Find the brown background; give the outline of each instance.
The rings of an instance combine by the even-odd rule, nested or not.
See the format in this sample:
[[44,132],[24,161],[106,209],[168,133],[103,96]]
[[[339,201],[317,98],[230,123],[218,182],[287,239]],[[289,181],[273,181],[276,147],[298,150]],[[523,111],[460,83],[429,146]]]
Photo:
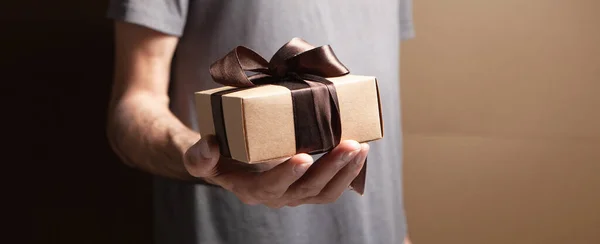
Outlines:
[[492,244],[499,243],[548,244],[559,243],[592,244],[600,243],[600,3],[596,0],[514,0],[492,1],[470,0],[416,0],[414,4],[417,38],[403,44],[401,81],[405,138],[405,195],[410,233],[415,244],[459,243],[464,244]]

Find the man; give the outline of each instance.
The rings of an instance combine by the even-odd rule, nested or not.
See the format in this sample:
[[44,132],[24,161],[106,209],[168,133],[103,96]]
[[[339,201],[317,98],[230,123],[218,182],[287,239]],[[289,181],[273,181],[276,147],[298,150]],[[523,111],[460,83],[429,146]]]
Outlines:
[[[401,135],[399,103],[399,41],[412,36],[410,0],[393,1],[329,0],[278,1],[258,0],[231,1],[219,0],[112,0],[108,12],[109,17],[115,20],[116,56],[115,77],[110,109],[108,134],[113,148],[126,163],[155,175],[155,241],[159,243],[401,243],[405,236],[405,220],[402,201],[401,172]],[[346,140],[316,161],[308,155],[299,154],[285,160],[265,165],[261,173],[245,171],[223,171],[231,162],[219,156],[219,149],[213,137],[199,138],[192,93],[219,86],[209,78],[208,66],[238,45],[249,47],[267,58],[293,37],[301,37],[316,46],[330,44],[339,58],[354,74],[378,76],[385,123],[385,138],[368,145]],[[363,197],[346,189],[363,166],[367,153],[369,157],[366,192]]]

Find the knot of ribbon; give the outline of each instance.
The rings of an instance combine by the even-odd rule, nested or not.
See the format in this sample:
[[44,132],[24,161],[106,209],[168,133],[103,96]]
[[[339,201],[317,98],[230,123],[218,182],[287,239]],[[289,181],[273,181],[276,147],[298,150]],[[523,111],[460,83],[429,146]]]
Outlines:
[[[326,77],[334,77],[346,75],[350,72],[338,59],[329,45],[315,47],[300,38],[294,38],[279,49],[269,61],[250,49],[242,46],[237,47],[211,65],[209,71],[214,81],[223,85],[244,88],[270,84],[283,86],[291,90],[295,129],[296,147],[297,153],[309,153],[313,154],[329,151],[339,143],[341,138],[341,125],[338,99],[335,87]],[[227,140],[225,136],[219,136],[217,130],[217,138]],[[222,147],[226,145],[221,142]]]

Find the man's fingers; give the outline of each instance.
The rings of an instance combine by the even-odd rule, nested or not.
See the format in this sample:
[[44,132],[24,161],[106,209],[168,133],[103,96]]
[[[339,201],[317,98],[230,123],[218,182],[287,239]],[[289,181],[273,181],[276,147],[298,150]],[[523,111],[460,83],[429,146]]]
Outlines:
[[359,143],[355,141],[342,141],[337,147],[327,154],[320,158],[302,178],[291,186],[286,193],[284,198],[289,199],[301,199],[318,195],[325,186],[338,172],[341,169],[352,160],[359,151],[360,151],[361,147]]
[[301,177],[307,170],[313,162],[312,157],[306,154],[298,154],[269,170],[261,173],[253,172],[238,172],[225,174],[214,177],[213,180],[226,189],[234,192],[245,204],[251,204],[266,203],[280,197],[285,193],[289,186]]
[[214,137],[205,137],[188,149],[185,155],[184,162],[186,168],[190,174],[196,177],[207,178],[212,182],[234,193],[244,203],[253,205],[261,203],[277,208],[284,206],[294,200],[308,201],[312,203],[320,203],[324,201],[334,201],[348,186],[361,169],[368,150],[368,145],[362,145],[355,141],[343,141],[334,149],[322,157],[314,165],[312,157],[306,154],[299,154],[265,171],[223,170],[223,166],[230,165],[226,162],[219,163],[219,148]]
[[350,184],[360,172],[363,166],[369,151],[369,144],[363,143],[360,151],[351,162],[346,165],[323,189],[317,196],[307,198],[295,201],[288,205],[293,206],[300,204],[317,204],[328,203],[336,201],[348,188]]
[[184,165],[187,170],[192,176],[197,177],[209,177],[213,176],[216,172],[216,165],[219,160],[220,156],[218,145],[214,136],[205,136],[199,141],[195,144],[190,147],[186,152],[184,156]]
[[306,154],[299,154],[294,156],[285,162],[280,164],[269,170],[261,173],[258,177],[252,194],[259,199],[265,201],[276,199],[281,197],[292,184],[305,174],[308,169],[313,163],[313,158]]
[[360,172],[363,166],[369,151],[369,145],[364,142],[361,146],[361,150],[354,159],[354,160],[345,166],[327,185],[316,198],[321,200],[323,203],[336,201],[342,193],[347,190],[350,184],[356,177]]

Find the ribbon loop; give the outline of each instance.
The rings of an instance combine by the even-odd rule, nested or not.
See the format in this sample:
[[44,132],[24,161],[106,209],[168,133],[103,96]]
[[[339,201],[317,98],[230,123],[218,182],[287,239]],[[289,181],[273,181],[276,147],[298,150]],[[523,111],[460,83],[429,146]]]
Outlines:
[[288,72],[288,66],[286,61],[293,57],[305,52],[314,48],[311,44],[300,38],[294,38],[281,47],[272,57],[269,62],[269,70],[274,74],[280,76]]
[[329,45],[326,45],[308,50],[300,54],[290,58],[285,61],[285,65],[288,69],[300,74],[309,74],[324,77],[335,77],[345,75],[349,73],[348,69],[340,62]]
[[249,78],[246,72],[250,71],[255,72],[264,73],[268,71],[268,62],[258,54],[252,50],[242,46],[237,47],[222,58],[218,60],[210,66],[209,71],[214,81],[227,86],[242,87],[250,87],[255,85],[253,83]]

